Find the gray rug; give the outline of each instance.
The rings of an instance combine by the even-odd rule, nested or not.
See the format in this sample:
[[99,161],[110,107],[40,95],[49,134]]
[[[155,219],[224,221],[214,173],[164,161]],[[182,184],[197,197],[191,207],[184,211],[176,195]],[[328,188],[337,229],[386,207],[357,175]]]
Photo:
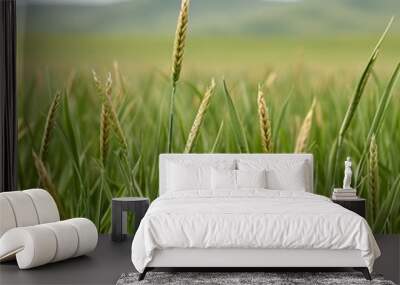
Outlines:
[[138,273],[134,273],[122,274],[116,285],[134,285],[138,284],[142,285],[151,284],[163,285],[165,284],[178,285],[195,284],[230,285],[262,284],[273,285],[322,284],[334,285],[359,284],[363,284],[396,285],[393,282],[385,280],[380,276],[373,275],[373,281],[366,280],[360,272],[320,272],[316,273],[308,272],[231,272],[174,272],[148,272],[144,280],[138,282]]

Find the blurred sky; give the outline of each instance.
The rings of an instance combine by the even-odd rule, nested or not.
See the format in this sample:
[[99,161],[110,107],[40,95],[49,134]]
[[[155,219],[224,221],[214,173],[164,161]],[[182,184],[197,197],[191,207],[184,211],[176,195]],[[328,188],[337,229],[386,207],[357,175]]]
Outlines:
[[[49,4],[70,4],[95,5],[101,5],[112,4],[120,2],[126,2],[130,0],[26,0],[30,3]],[[303,0],[263,0],[261,1],[268,2],[298,2]],[[24,1],[22,0],[17,0],[20,1]],[[248,0],[243,0],[246,1],[250,1]]]
[[[129,0],[26,0],[30,3],[35,4],[35,3],[40,4],[72,4],[77,5],[75,4],[94,5],[101,5],[112,4],[120,2],[125,2]],[[18,0],[16,1],[20,1],[22,0]]]
[[[265,71],[266,66],[299,66],[304,63],[322,70],[354,69],[358,72],[363,66],[377,40],[392,16],[397,16],[385,42],[379,66],[391,72],[394,64],[399,61],[400,39],[400,0],[191,0],[189,23],[189,33],[185,61],[187,71],[227,74],[237,72],[244,72],[255,75]],[[114,61],[118,61],[123,69],[134,74],[143,74],[143,70],[158,69],[167,70],[170,64],[171,52],[181,0],[17,0],[21,5],[17,9],[19,21],[19,54],[23,55],[25,67],[33,72],[40,68],[68,72],[72,69],[90,69],[97,66],[111,66]]]
[[[192,0],[190,11],[190,27],[192,35],[257,35],[294,36],[313,35],[329,37],[337,34],[348,35],[361,35],[370,34],[375,35],[381,32],[385,25],[393,15],[400,16],[400,0],[248,0]],[[26,9],[19,8],[20,12],[24,10],[24,21],[26,25],[27,31],[35,33],[72,34],[128,34],[151,35],[170,35],[174,28],[178,14],[181,0],[19,0],[20,4],[27,3]],[[399,30],[399,25],[396,20],[393,30]]]

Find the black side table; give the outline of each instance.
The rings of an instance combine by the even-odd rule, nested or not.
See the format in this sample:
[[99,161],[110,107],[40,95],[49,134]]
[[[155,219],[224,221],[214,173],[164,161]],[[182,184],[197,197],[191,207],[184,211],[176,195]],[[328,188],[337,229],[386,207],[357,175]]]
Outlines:
[[336,199],[332,199],[333,202],[338,204],[347,209],[356,213],[364,218],[366,218],[366,200],[363,198],[358,198],[357,196],[357,198],[350,200],[344,200]]
[[145,198],[137,197],[123,197],[119,198],[112,198],[112,241],[121,241],[125,240],[127,232],[127,211],[132,212],[135,216],[135,229],[136,231],[149,206],[149,199]]

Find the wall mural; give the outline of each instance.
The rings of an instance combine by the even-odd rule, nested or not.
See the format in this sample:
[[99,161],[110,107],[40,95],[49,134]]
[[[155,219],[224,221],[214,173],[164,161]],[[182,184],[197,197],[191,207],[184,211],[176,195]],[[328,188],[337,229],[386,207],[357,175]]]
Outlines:
[[[158,194],[158,155],[165,152],[228,153],[264,153],[311,152],[315,160],[315,189],[318,194],[330,196],[334,187],[342,187],[345,157],[352,157],[352,184],[359,196],[368,198],[368,220],[374,232],[400,233],[400,161],[396,155],[400,147],[400,89],[397,80],[399,75],[400,23],[391,16],[392,11],[400,11],[398,1],[379,1],[379,13],[375,1],[265,1],[181,1],[136,1],[105,1],[100,5],[88,2],[56,4],[45,1],[32,1],[18,6],[19,34],[19,71],[23,77],[18,88],[18,167],[19,189],[43,187],[54,197],[63,217],[85,216],[94,221],[101,232],[110,231],[111,198],[118,196],[144,196],[154,199]],[[347,11],[345,20],[339,11]]]

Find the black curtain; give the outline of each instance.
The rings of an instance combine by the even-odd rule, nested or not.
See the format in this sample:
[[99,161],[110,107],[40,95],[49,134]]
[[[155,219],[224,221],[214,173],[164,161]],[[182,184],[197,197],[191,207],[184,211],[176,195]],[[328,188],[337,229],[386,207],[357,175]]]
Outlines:
[[15,0],[0,0],[0,89],[0,130],[1,134],[0,143],[0,191],[11,191],[16,190],[17,186],[16,164],[17,146],[16,105],[16,4]]

